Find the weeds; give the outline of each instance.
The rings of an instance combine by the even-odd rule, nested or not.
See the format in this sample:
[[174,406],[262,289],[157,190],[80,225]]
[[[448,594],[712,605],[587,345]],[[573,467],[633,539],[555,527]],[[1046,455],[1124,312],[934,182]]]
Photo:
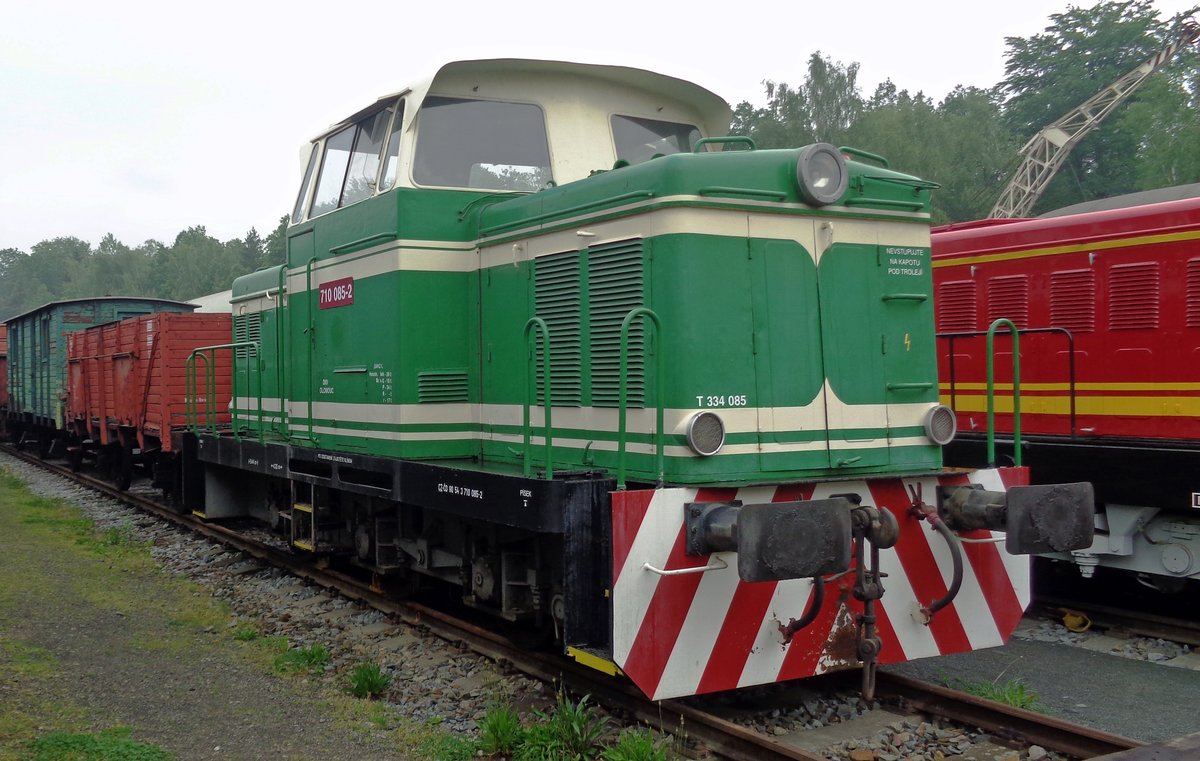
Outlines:
[[274,670],[278,673],[297,673],[323,670],[330,660],[330,653],[325,646],[318,644],[305,648],[288,649],[276,656],[273,664]]
[[418,745],[419,756],[434,761],[469,761],[476,757],[477,749],[474,743],[452,735],[439,732],[429,734]]
[[622,731],[617,744],[605,749],[601,755],[602,761],[668,761],[668,752],[661,742],[656,740],[654,736],[648,729],[641,728]]
[[247,642],[256,640],[259,636],[259,632],[252,626],[242,626],[235,629],[233,634],[234,640]]
[[117,728],[94,734],[83,734],[60,732],[52,733],[29,743],[27,759],[31,761],[149,761],[169,761],[174,757],[162,748],[132,741],[129,728]]
[[943,675],[942,680],[945,685],[972,695],[1003,704],[1032,711],[1045,712],[1045,707],[1041,702],[1038,694],[1028,689],[1024,683],[1017,678],[1001,683],[995,680],[991,681],[983,680],[975,682],[970,682],[960,679],[948,679]]
[[122,522],[119,526],[111,527],[104,531],[99,540],[101,544],[110,547],[128,547],[137,544],[132,523],[127,520]]
[[267,650],[278,653],[283,653],[289,650],[290,645],[286,637],[281,635],[272,635],[261,638],[260,642]]
[[522,742],[514,757],[514,761],[586,761],[596,757],[595,746],[608,722],[607,718],[595,714],[593,708],[588,705],[589,696],[585,695],[577,702],[573,702],[560,692],[554,714],[549,716],[539,711],[534,713],[542,722],[526,731]]
[[518,714],[509,705],[501,705],[489,709],[482,720],[478,724],[481,733],[480,748],[486,755],[512,755],[524,737]]
[[384,673],[378,664],[368,662],[364,662],[355,667],[349,675],[349,692],[357,698],[375,698],[382,694],[392,682],[391,674]]

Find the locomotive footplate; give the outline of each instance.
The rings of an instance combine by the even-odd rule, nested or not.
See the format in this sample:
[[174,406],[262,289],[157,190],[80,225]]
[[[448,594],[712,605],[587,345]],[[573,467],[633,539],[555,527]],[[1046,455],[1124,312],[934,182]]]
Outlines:
[[551,481],[514,474],[487,472],[452,465],[418,462],[298,447],[286,444],[203,434],[196,436],[198,461],[420,506],[453,515],[543,533],[563,533],[565,507],[579,503],[591,504],[613,486],[610,478],[594,472],[560,473]]

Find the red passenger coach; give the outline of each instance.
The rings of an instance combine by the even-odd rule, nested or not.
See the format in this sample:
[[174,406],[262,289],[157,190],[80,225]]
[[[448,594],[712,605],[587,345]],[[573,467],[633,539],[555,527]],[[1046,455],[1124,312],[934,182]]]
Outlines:
[[[127,486],[136,459],[151,465],[172,456],[171,429],[186,426],[187,359],[195,348],[228,343],[232,334],[231,315],[214,313],[155,313],[97,326],[68,335],[67,419],[76,442],[69,450],[76,466],[85,454],[94,452],[102,465],[107,465],[119,483]],[[227,411],[231,392],[229,367],[217,367],[217,410]]]
[[[1009,318],[1020,332],[1019,401],[1022,445],[1035,483],[1092,480],[1098,501],[1096,545],[1068,555],[1088,576],[1096,565],[1111,565],[1150,576],[1157,587],[1179,587],[1173,580],[1200,577],[1200,197],[1161,203],[1039,219],[974,222],[935,229],[932,242],[942,401],[954,408],[959,418],[960,440],[946,451],[948,465],[980,464],[984,458],[983,433],[987,428],[986,330],[996,319]],[[994,349],[996,430],[1006,440],[999,445],[1011,454],[1013,423],[1012,342],[1005,330],[998,331]]]

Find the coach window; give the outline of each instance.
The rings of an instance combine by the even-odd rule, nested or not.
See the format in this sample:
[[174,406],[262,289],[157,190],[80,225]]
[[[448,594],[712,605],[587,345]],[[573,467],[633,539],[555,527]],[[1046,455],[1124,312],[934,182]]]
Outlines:
[[422,103],[419,118],[419,131],[414,159],[413,180],[420,185],[517,191],[537,191],[552,181],[548,143],[542,109],[538,105],[429,96]]
[[396,107],[389,138],[384,167],[380,182],[380,193],[389,190],[395,186],[398,160],[403,121],[404,102],[400,101]]
[[641,163],[657,155],[666,155],[691,151],[695,142],[700,139],[700,131],[695,127],[688,124],[619,115],[613,115],[610,120],[618,159],[633,164]]

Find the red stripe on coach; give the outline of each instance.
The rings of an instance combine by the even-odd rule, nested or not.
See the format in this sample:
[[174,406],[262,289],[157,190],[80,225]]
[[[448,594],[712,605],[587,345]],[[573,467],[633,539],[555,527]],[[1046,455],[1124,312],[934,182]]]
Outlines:
[[[654,697],[668,660],[675,646],[701,581],[702,573],[677,576],[664,576],[659,579],[648,608],[626,661],[622,668],[647,695]],[[686,555],[686,525],[682,521],[664,569],[670,570],[705,566],[709,561],[709,556],[691,557]],[[731,500],[737,491],[732,489],[701,489],[695,498],[695,502],[717,502]]]
[[[948,590],[929,544],[930,541],[942,541],[941,537],[927,537],[924,524],[906,514],[912,500],[899,478],[868,482],[875,504],[882,509],[888,509],[896,518],[901,530],[899,540],[894,548],[918,602],[924,607],[945,596]],[[942,654],[971,650],[970,643],[956,609],[951,605],[938,612],[928,626]]]
[[612,582],[615,586],[642,523],[657,490],[643,490],[616,492],[612,494],[613,561]]

